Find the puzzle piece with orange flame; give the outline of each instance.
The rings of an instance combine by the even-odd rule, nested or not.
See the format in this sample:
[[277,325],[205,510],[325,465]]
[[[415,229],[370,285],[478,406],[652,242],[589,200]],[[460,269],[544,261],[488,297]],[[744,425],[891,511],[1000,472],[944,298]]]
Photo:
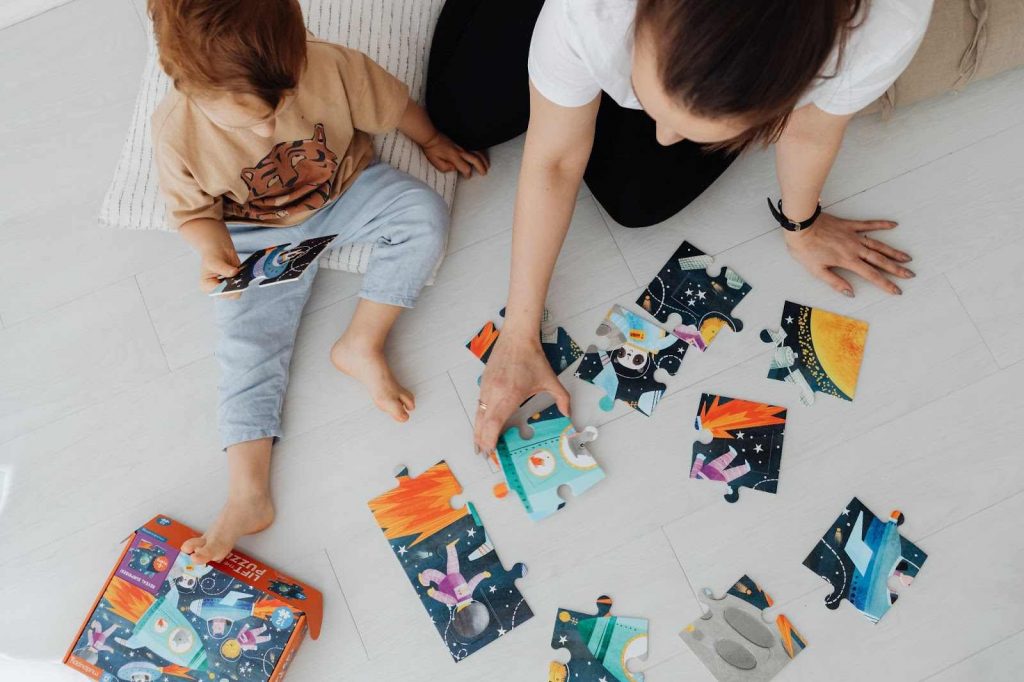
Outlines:
[[[561,373],[571,365],[582,355],[582,351],[565,329],[552,323],[550,311],[544,309],[542,316],[540,340],[542,351],[556,375]],[[501,332],[494,322],[488,320],[465,346],[485,365]],[[504,307],[500,312],[500,316],[504,319],[505,311]]]
[[462,508],[452,508],[451,499],[463,491],[445,461],[440,461],[415,478],[404,468],[396,475],[398,486],[369,501],[369,507],[415,591],[454,660],[461,660],[530,619],[534,615],[514,582],[526,575],[526,567],[520,563],[506,571],[474,507],[469,501]]
[[699,619],[684,628],[680,633],[681,638],[716,678],[722,682],[766,682],[771,679],[795,658],[808,644],[785,615],[780,614],[773,619],[766,619],[764,611],[773,605],[773,599],[745,574],[728,591],[723,597],[716,597],[710,589],[703,589],[703,599],[706,610]]
[[786,408],[757,402],[704,393],[701,397],[695,422],[696,434],[710,433],[710,441],[694,440],[689,478],[723,483],[727,486],[724,498],[731,503],[739,500],[739,488],[745,487],[775,494],[777,490],[787,412]]

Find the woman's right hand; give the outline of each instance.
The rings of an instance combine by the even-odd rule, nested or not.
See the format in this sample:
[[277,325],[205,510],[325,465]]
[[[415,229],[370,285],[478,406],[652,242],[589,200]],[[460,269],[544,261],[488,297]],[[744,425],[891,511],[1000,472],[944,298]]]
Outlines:
[[546,392],[553,396],[560,411],[566,415],[570,415],[570,395],[554,374],[542,350],[538,335],[525,336],[502,332],[499,336],[485,367],[481,383],[480,397],[474,425],[474,441],[479,452],[488,453],[493,450],[506,422],[525,400],[537,393]]

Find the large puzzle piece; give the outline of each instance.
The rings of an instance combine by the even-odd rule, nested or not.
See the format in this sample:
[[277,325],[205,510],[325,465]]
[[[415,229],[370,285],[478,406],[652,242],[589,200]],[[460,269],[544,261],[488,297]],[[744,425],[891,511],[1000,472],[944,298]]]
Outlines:
[[707,268],[715,259],[701,251],[685,240],[635,302],[659,321],[670,325],[675,335],[703,351],[725,326],[737,331],[742,330],[742,322],[734,317],[732,311],[752,289],[734,270],[723,266],[717,276],[707,275]]
[[722,682],[766,682],[771,679],[806,647],[806,642],[793,626],[785,615],[778,615],[773,623],[764,619],[764,611],[773,605],[772,598],[745,574],[720,599],[709,589],[702,590],[707,610],[700,619],[685,627],[680,633],[681,638],[716,678]]
[[[564,328],[553,324],[549,311],[544,309],[541,326],[541,346],[547,360],[556,375],[564,371],[582,355],[582,351]],[[487,322],[467,344],[467,348],[486,365],[501,330],[492,322]],[[506,309],[502,308],[499,314],[504,319]]]
[[567,665],[554,660],[549,667],[549,682],[643,682],[643,674],[630,672],[626,667],[629,660],[646,658],[648,647],[648,620],[640,618],[626,618],[611,615],[612,599],[607,596],[600,596],[596,601],[597,615],[590,615],[565,609],[558,609],[551,644],[553,649],[567,648],[572,656]]
[[446,463],[442,460],[414,479],[405,468],[397,476],[398,486],[371,500],[368,505],[455,662],[461,660],[530,619],[533,614],[514,582],[527,574],[523,563],[515,564],[509,572],[504,569],[473,505],[469,502],[463,508],[452,508],[450,500],[463,491]]
[[337,234],[305,240],[293,246],[289,243],[269,247],[251,254],[239,267],[239,271],[234,277],[222,279],[215,289],[210,292],[209,296],[218,296],[243,291],[256,283],[261,287],[294,281],[302,277],[309,267],[334,239]]
[[910,585],[927,559],[927,554],[902,536],[897,529],[904,521],[903,514],[895,509],[885,521],[878,518],[855,496],[802,563],[832,585],[834,591],[824,600],[828,609],[837,609],[841,600],[846,599],[871,621],[876,622],[886,613],[899,596],[891,589]]
[[667,386],[654,376],[660,368],[671,376],[678,372],[687,349],[687,344],[639,315],[615,304],[595,332],[604,338],[608,348],[603,350],[593,345],[589,347],[576,371],[576,376],[603,389],[606,394],[600,401],[600,407],[607,412],[613,408],[615,400],[623,401],[646,416],[651,416]]
[[728,487],[725,499],[730,502],[738,501],[740,486],[775,494],[777,489],[787,411],[784,407],[708,394],[701,396],[694,427],[698,432],[709,431],[712,440],[706,444],[696,440],[693,445],[690,478],[725,483]]
[[769,378],[792,383],[799,388],[801,403],[810,406],[814,401],[816,392],[826,393],[850,401],[854,399],[868,328],[868,323],[824,310],[786,301],[779,330],[763,330],[760,336],[761,340],[775,347],[768,373]]
[[568,418],[553,405],[527,419],[530,436],[517,427],[510,428],[500,437],[494,454],[506,482],[495,487],[495,496],[504,497],[511,488],[518,496],[532,520],[540,520],[555,513],[566,504],[558,494],[558,488],[563,485],[570,487],[574,496],[579,496],[605,477],[604,473],[585,445],[598,437],[595,427],[588,427],[581,433],[577,432]]

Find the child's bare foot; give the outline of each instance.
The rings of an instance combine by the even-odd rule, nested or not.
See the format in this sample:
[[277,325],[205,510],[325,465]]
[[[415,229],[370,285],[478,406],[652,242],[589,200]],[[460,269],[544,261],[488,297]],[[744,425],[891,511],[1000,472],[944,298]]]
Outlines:
[[203,535],[186,541],[182,546],[182,551],[191,555],[196,562],[204,564],[210,561],[220,561],[228,554],[241,536],[255,533],[264,530],[273,522],[275,511],[268,491],[254,494],[247,494],[230,497],[218,517]]
[[399,422],[406,422],[409,418],[409,413],[415,409],[415,399],[412,393],[399,384],[392,373],[381,348],[363,343],[346,333],[333,346],[330,354],[332,363],[338,370],[363,384],[368,390],[375,405]]

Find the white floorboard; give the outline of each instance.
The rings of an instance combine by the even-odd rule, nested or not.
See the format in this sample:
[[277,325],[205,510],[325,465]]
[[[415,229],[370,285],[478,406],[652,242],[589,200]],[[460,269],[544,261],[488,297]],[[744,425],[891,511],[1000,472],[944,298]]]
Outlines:
[[[273,471],[278,520],[268,531],[244,540],[241,548],[318,586],[326,596],[322,640],[304,644],[288,679],[539,680],[557,654],[548,647],[557,607],[590,611],[598,594],[612,594],[616,613],[651,619],[651,655],[639,665],[650,682],[713,679],[676,634],[700,614],[699,588],[722,590],[744,572],[760,581],[811,644],[778,680],[1019,680],[1024,656],[1024,601],[1019,586],[1024,550],[1018,523],[1023,514],[1024,364],[1024,70],[970,86],[966,92],[854,122],[823,199],[840,216],[896,218],[902,225],[886,237],[913,255],[917,276],[894,298],[855,280],[856,298],[838,297],[792,263],[762,204],[776,191],[771,151],[746,154],[689,209],[654,229],[630,230],[611,223],[584,187],[552,287],[549,308],[584,347],[611,303],[630,304],[684,237],[733,268],[755,286],[737,311],[746,327],[720,335],[707,353],[690,352],[652,419],[622,407],[600,411],[599,390],[564,373],[577,423],[601,428],[593,450],[609,478],[544,523],[531,523],[516,500],[492,497],[492,472],[471,450],[480,364],[463,343],[502,307],[507,285],[511,218],[522,139],[492,149],[492,173],[459,184],[447,262],[417,309],[402,318],[389,348],[398,376],[417,393],[418,411],[401,427],[370,407],[360,387],[332,370],[327,352],[352,315],[359,277],[322,271],[300,329],[285,412],[286,437],[276,448]],[[122,141],[145,54],[142,0],[77,0],[0,31],[1,234],[14,257],[0,273],[0,665],[0,680],[81,680],[58,663],[129,531],[159,511],[202,527],[221,505],[227,473],[216,435],[216,364],[211,302],[195,289],[196,259],[175,235],[102,231],[94,220]],[[396,464],[420,471],[440,459],[448,461],[480,513],[506,567],[523,560],[530,572],[519,584],[535,613],[534,619],[460,664],[452,664],[365,505],[391,483]],[[931,555],[919,577],[881,623],[872,625],[846,605],[832,613],[821,604],[827,587],[800,562],[853,494],[881,515],[896,507],[907,515],[902,532]],[[719,486],[687,479],[694,410],[703,391],[784,404],[790,408],[778,495],[745,490],[736,505],[724,503]],[[825,396],[806,409],[788,384],[765,380],[768,356],[757,331],[777,324],[786,298],[858,317],[871,323],[858,394],[852,404]]]

